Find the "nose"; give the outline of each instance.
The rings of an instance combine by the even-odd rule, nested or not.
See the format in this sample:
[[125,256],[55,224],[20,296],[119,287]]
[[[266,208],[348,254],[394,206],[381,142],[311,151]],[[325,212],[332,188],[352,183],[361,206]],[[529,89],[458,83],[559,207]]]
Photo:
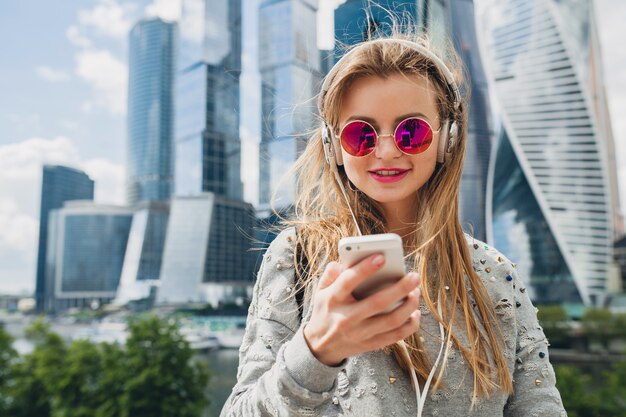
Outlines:
[[375,156],[380,159],[392,159],[400,157],[402,153],[401,152],[396,145],[395,138],[393,134],[378,135],[378,141],[377,145],[375,149]]

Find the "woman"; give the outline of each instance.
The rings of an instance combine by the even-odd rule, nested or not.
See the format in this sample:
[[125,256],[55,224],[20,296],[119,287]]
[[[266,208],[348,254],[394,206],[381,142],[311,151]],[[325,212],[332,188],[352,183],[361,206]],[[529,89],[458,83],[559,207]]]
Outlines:
[[[458,198],[467,134],[467,110],[452,70],[462,68],[455,54],[437,55],[425,39],[396,34],[391,37],[367,41],[349,50],[326,77],[319,99],[320,129],[314,133],[294,169],[299,189],[293,217],[269,247],[257,279],[240,356],[237,382],[221,413],[222,417],[233,416],[498,416],[566,416],[555,383],[555,376],[548,358],[548,344],[515,266],[496,250],[462,232],[458,217]],[[341,237],[391,232],[402,236],[409,273],[398,282],[360,301],[351,292],[383,264],[385,259],[375,254],[350,267],[338,263],[338,242]],[[397,301],[404,300],[394,311],[384,312]]]

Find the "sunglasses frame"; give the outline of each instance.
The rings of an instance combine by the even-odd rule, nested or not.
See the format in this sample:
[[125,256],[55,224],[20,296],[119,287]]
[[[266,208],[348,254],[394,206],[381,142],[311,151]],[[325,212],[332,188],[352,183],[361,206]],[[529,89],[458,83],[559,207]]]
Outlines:
[[[412,116],[413,117],[408,117],[400,121],[396,126],[393,133],[383,134],[379,134],[375,127],[369,122],[359,119],[351,120],[344,125],[336,137],[342,149],[351,156],[356,158],[360,158],[368,156],[373,153],[377,145],[378,146],[380,138],[387,136],[391,136],[394,144],[397,149],[404,154],[409,156],[418,155],[427,151],[432,143],[432,138],[427,148],[420,152],[414,153],[410,153],[406,152],[399,147],[396,138],[396,134],[400,126],[406,121],[416,119],[425,124],[429,127],[432,135],[440,132],[441,128],[434,130],[428,121],[420,117]],[[354,155],[345,148],[342,139],[342,134],[347,127],[353,123],[360,123],[364,123],[371,127],[376,136],[375,137],[375,144],[367,154],[361,155]]]

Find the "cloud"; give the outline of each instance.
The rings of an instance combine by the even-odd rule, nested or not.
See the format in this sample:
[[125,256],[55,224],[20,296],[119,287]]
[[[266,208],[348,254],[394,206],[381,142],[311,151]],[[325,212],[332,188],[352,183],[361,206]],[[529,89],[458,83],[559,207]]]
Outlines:
[[158,17],[164,20],[173,21],[177,21],[181,18],[181,14],[182,0],[154,0],[153,3],[145,7],[145,13],[147,17]]
[[35,69],[36,74],[43,79],[47,81],[54,82],[66,81],[69,80],[69,74],[62,70],[58,70],[47,66],[40,66]]
[[125,170],[123,166],[102,158],[96,158],[84,162],[80,164],[81,168],[95,181],[96,186],[94,200],[100,203],[106,203],[122,205],[125,203],[124,185],[125,181]]
[[79,11],[78,16],[79,23],[83,26],[93,28],[100,34],[117,39],[125,39],[133,22],[132,16],[136,7],[131,4],[120,4],[113,0],[100,0],[93,9]]
[[105,108],[113,114],[120,115],[124,115],[126,111],[126,100],[128,76],[128,71],[127,64],[119,60],[108,50],[83,50],[78,53],[76,57],[77,65],[76,70],[76,74],[91,85],[95,94],[94,105]]
[[91,40],[85,36],[81,34],[81,29],[75,25],[70,25],[66,30],[66,36],[69,41],[73,44],[80,47],[86,48],[92,46]]
[[33,217],[20,212],[16,200],[2,196],[0,199],[0,243],[14,248],[20,251],[32,251],[33,247],[33,242],[37,241],[38,233],[39,221]]

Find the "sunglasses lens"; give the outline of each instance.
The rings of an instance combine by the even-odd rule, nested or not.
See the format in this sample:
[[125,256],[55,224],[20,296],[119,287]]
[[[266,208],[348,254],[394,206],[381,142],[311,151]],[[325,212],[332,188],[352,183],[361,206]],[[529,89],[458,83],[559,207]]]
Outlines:
[[418,154],[427,150],[432,141],[433,133],[428,123],[418,118],[410,118],[400,123],[396,129],[395,138],[398,148],[402,151],[408,154]]
[[354,121],[347,124],[343,129],[341,133],[341,143],[344,150],[352,156],[366,156],[374,150],[376,143],[376,133],[372,126],[364,122],[358,121]]

